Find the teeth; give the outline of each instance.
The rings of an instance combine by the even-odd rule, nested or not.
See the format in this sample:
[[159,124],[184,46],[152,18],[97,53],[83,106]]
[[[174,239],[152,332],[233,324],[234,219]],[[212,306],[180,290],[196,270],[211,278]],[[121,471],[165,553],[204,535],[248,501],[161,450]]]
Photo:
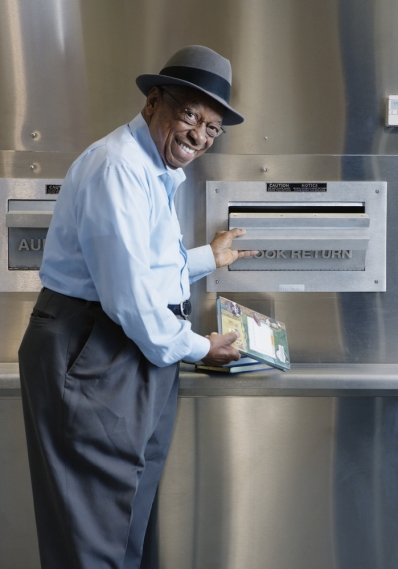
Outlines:
[[177,140],[177,142],[182,148],[184,150],[190,154],[193,154],[195,151],[181,142],[182,141]]

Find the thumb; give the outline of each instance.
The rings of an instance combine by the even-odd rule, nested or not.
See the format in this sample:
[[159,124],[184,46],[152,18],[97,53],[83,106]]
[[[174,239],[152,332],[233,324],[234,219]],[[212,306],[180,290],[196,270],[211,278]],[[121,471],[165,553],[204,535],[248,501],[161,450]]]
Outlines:
[[224,334],[224,339],[225,337],[226,344],[230,345],[238,339],[239,335],[235,332],[230,332],[226,334]]

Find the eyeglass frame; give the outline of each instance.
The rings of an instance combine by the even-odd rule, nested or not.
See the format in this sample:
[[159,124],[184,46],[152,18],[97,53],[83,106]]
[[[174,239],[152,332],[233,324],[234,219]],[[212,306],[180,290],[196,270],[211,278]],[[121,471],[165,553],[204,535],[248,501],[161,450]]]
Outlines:
[[[207,128],[209,124],[214,124],[214,121],[207,122],[202,119],[195,123],[188,122],[185,118],[182,118],[182,121],[191,126],[195,127],[201,125],[203,122],[206,126],[206,135],[210,138],[214,139],[217,138],[226,132],[220,123],[220,129],[221,129],[219,133],[213,136],[209,134]],[[176,104],[180,107],[184,114],[191,113],[201,117],[201,115],[195,111],[186,108],[178,102],[170,92],[164,87],[160,85],[159,89],[167,93]]]

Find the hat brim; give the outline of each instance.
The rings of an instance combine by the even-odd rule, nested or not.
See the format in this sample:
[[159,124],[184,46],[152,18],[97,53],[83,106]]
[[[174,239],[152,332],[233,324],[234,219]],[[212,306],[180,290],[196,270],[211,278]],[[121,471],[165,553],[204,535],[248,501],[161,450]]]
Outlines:
[[168,85],[181,85],[193,88],[204,93],[221,104],[225,108],[222,124],[228,126],[236,125],[240,124],[244,121],[244,117],[230,106],[220,97],[190,82],[165,75],[155,74],[141,74],[136,79],[136,83],[138,87],[145,96],[147,96],[150,90],[155,86]]

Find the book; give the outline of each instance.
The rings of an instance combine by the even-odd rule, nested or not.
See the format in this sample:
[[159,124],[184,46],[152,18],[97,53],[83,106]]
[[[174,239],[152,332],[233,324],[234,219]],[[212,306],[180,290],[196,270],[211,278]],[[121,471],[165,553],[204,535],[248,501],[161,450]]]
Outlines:
[[[232,345],[237,348],[242,355],[284,371],[290,369],[290,361],[287,337],[285,324],[270,317],[259,313],[223,297],[217,297],[217,310],[218,332],[224,334],[231,332],[237,332],[239,337]],[[239,362],[233,362],[234,367],[239,366]]]
[[[251,372],[269,370],[274,369],[266,364],[257,361],[256,363],[250,364],[240,365],[240,360],[232,362],[223,366],[207,366],[203,364],[198,364],[194,367],[196,372],[202,372],[213,371],[223,373],[233,374],[240,373],[247,373]],[[230,365],[233,363],[235,365]]]
[[253,359],[249,357],[242,357],[237,361],[233,361],[223,366],[208,366],[204,364],[196,364],[195,371],[201,372],[212,371],[217,371],[223,373],[228,373],[232,374],[239,373],[244,373],[263,370],[269,370],[274,369],[268,365]]

